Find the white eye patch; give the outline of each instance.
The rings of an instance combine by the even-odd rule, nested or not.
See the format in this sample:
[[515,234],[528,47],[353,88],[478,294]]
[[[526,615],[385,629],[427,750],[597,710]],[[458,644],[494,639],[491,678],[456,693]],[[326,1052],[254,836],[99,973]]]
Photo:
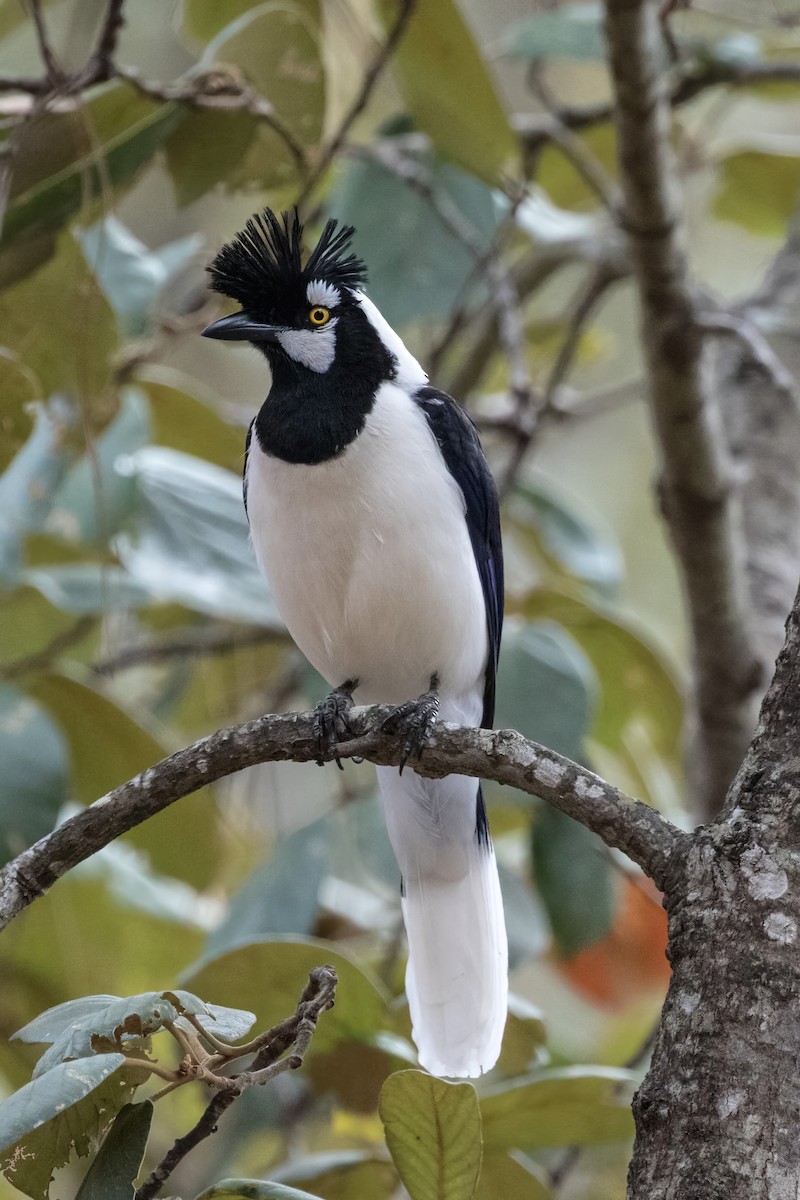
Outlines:
[[288,356],[316,373],[325,373],[334,361],[336,347],[335,336],[336,318],[332,318],[323,328],[302,330],[284,330],[276,334],[277,340]]
[[319,305],[329,308],[338,306],[342,299],[340,291],[333,284],[320,280],[311,280],[307,286],[307,300],[310,305]]

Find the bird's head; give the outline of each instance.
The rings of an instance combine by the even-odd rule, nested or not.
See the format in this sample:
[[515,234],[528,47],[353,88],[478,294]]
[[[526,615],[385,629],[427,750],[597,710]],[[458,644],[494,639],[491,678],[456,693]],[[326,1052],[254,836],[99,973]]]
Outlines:
[[302,247],[303,227],[296,212],[279,217],[268,209],[247,221],[246,228],[220,249],[209,268],[212,288],[240,303],[242,311],[216,321],[204,330],[204,336],[226,340],[246,340],[264,352],[273,367],[283,366],[320,375],[342,360],[361,361],[376,354],[385,358],[384,371],[393,374],[392,352],[385,340],[396,337],[388,327],[380,331],[367,312],[377,313],[360,291],[366,279],[366,265],[349,249],[354,229],[329,219],[314,249],[303,264]]

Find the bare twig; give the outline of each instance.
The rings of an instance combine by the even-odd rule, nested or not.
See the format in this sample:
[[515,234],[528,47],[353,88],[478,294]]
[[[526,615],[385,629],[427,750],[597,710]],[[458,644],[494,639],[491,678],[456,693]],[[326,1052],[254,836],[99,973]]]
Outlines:
[[380,78],[392,57],[407,27],[415,7],[416,0],[400,0],[397,15],[384,43],[376,54],[365,73],[359,92],[331,140],[323,151],[315,167],[306,181],[296,203],[299,207],[306,201],[343,146],[354,123],[365,109]]
[[76,87],[81,89],[92,84],[109,80],[114,72],[113,58],[117,47],[118,39],[124,23],[123,11],[125,0],[109,0],[108,6],[95,48],[85,66],[83,76],[79,75],[76,80]]
[[[224,1080],[226,1086],[218,1091],[195,1126],[175,1143],[135,1194],[135,1200],[153,1200],[176,1168],[198,1144],[216,1131],[218,1121],[223,1114],[247,1088],[266,1083],[283,1071],[301,1067],[321,1013],[333,1006],[337,981],[335,970],[328,965],[311,970],[306,988],[300,998],[295,1015],[270,1032],[270,1040],[261,1048],[249,1070]],[[286,1057],[281,1057],[293,1046],[293,1052]]]
[[580,289],[569,318],[567,332],[547,381],[541,402],[533,411],[529,420],[523,424],[519,424],[514,432],[514,445],[498,485],[499,494],[503,497],[512,489],[525,457],[541,427],[542,419],[556,414],[559,393],[564,381],[573,365],[587,321],[609,287],[621,278],[621,271],[610,264],[602,264],[593,271]]
[[788,397],[794,404],[798,404],[798,382],[773,350],[767,339],[755,323],[744,314],[731,311],[697,313],[697,321],[701,328],[713,332],[728,335],[737,338],[746,350],[748,360],[754,365],[758,366],[769,379],[774,388]]
[[520,412],[525,412],[533,403],[534,389],[526,361],[523,320],[514,279],[503,263],[495,238],[488,248],[476,228],[447,194],[434,188],[426,166],[411,155],[404,153],[401,139],[392,139],[368,148],[359,148],[357,152],[361,157],[368,157],[397,176],[426,202],[447,232],[461,244],[473,260],[475,277],[482,277],[488,286],[493,302],[493,310],[496,315],[498,336],[508,358],[511,393]]
[[109,676],[131,668],[189,656],[196,658],[228,654],[240,649],[277,642],[288,641],[288,634],[281,628],[260,627],[241,631],[234,631],[230,629],[206,631],[195,636],[185,636],[153,642],[123,650],[111,657],[92,664],[92,670],[98,675]]
[[704,341],[687,264],[671,144],[669,99],[658,53],[660,38],[657,8],[647,0],[608,0],[606,25],[616,106],[621,179],[624,196],[623,224],[629,236],[640,297],[651,406],[662,457],[661,499],[681,567],[689,611],[693,656],[694,743],[691,761],[691,788],[700,815],[707,818],[717,810],[746,750],[753,728],[753,698],[762,679],[749,633],[747,595],[744,583],[744,546],[738,529],[720,416],[710,399],[704,375]]
[[[365,758],[377,764],[399,765],[402,744],[380,728],[393,710],[387,706],[354,709],[349,716],[355,739],[321,751],[312,713],[267,716],[211,735],[161,761],[72,817],[12,861],[0,873],[0,929],[67,872],[124,833],[193,791],[246,767],[269,761],[329,761],[337,754],[342,758]],[[682,835],[653,809],[624,795],[588,770],[510,730],[478,730],[442,723],[415,768],[422,776],[440,778],[454,772],[506,784],[542,798],[597,833],[608,844],[622,850],[659,884]]]
[[[683,67],[666,100],[671,107],[676,108],[691,101],[708,89],[722,85],[736,88],[771,83],[800,84],[800,63],[783,62],[739,63],[703,60]],[[559,122],[570,131],[578,131],[609,123],[613,118],[614,106],[604,103],[579,107],[559,106],[556,111]],[[553,138],[550,114],[519,114],[514,120],[515,129],[529,153],[535,152]]]
[[192,75],[190,79],[172,85],[146,79],[134,68],[116,65],[113,75],[126,81],[143,95],[151,99],[182,104],[188,107],[224,112],[245,112],[272,128],[285,144],[302,176],[307,173],[308,167],[304,150],[291,131],[278,116],[269,101],[258,93],[247,81],[230,67],[222,68],[217,67],[202,73]]
[[60,86],[64,79],[64,73],[58,61],[49,39],[41,7],[41,0],[30,0],[30,9],[40,55],[46,70],[49,84],[55,90]]
[[50,667],[55,659],[63,652],[81,641],[93,627],[96,621],[94,616],[88,615],[80,618],[69,628],[54,636],[43,649],[25,657],[0,665],[0,680],[11,681]]

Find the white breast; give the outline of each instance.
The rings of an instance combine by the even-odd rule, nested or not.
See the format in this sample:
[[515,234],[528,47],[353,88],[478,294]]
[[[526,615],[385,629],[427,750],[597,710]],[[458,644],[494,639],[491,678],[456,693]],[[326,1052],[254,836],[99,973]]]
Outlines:
[[395,384],[383,384],[362,432],[337,460],[311,466],[291,464],[265,455],[252,438],[247,470],[248,506],[254,548],[290,633],[302,651],[333,687],[354,676],[360,679],[359,701],[399,703],[425,691],[434,672],[439,672],[444,718],[475,722],[480,716],[483,673],[488,651],[484,602],[465,519],[463,495],[450,475],[421,409]]

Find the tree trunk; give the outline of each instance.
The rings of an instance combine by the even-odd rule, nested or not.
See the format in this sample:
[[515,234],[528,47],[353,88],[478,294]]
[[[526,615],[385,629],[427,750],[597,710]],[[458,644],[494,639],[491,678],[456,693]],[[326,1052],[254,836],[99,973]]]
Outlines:
[[629,1176],[628,1200],[798,1200],[800,1193],[800,961],[796,950],[800,923],[800,854],[798,850],[800,783],[800,597],[798,593],[774,679],[762,707],[758,732],[717,823],[700,829],[673,854],[664,892],[669,915],[669,952],[673,973],[649,1072],[634,1101],[637,1138]]

